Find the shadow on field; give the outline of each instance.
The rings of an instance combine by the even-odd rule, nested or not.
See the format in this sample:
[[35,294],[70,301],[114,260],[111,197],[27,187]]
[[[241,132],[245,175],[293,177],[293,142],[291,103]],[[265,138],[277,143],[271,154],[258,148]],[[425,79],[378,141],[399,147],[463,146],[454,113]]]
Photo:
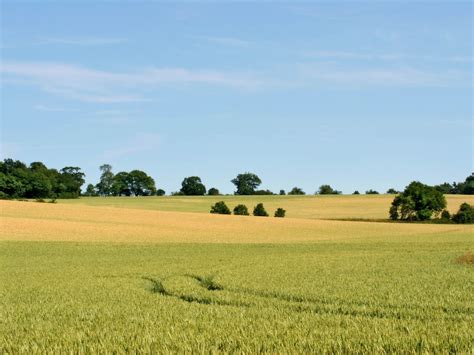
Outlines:
[[470,252],[467,253],[455,259],[455,262],[458,264],[465,265],[469,265],[474,266],[474,253]]
[[[233,306],[236,307],[248,307],[251,305],[241,302],[233,302],[215,299],[207,297],[201,297],[194,295],[181,295],[172,293],[166,290],[161,281],[155,278],[147,277],[143,277],[141,278],[151,283],[150,292],[159,294],[165,296],[170,296],[189,303],[195,303],[207,305]],[[213,276],[183,275],[189,277],[197,281],[198,281],[199,285],[207,290],[212,291],[218,291],[223,290],[223,287],[218,284],[213,280]]]
[[[202,276],[191,274],[182,275],[196,280],[201,287],[212,293],[212,297],[173,293],[166,289],[159,279],[148,277],[141,278],[151,283],[150,292],[175,298],[185,302],[198,304],[240,307],[258,306],[255,300],[249,303],[239,301],[233,301],[216,299],[215,296],[219,295],[219,291],[225,291],[232,294],[263,299],[269,302],[279,302],[273,305],[269,304],[266,306],[287,310],[292,312],[357,317],[363,317],[385,319],[409,319],[428,320],[433,316],[426,312],[427,307],[448,319],[457,319],[469,313],[469,309],[453,307],[449,308],[442,306],[437,307],[405,304],[401,305],[381,304],[354,301],[350,302],[337,300],[319,299],[275,292],[268,292],[243,288],[226,288],[214,281],[214,276]],[[468,257],[468,263],[472,263],[473,256],[471,253]]]

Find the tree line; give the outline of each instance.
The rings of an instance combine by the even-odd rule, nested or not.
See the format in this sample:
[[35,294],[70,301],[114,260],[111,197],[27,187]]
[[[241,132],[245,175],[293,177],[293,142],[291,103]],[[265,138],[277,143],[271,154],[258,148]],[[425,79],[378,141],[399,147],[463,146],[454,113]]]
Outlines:
[[67,166],[59,170],[48,168],[42,162],[33,162],[28,166],[21,161],[10,159],[5,159],[0,165],[0,198],[76,198],[80,196],[81,192],[81,187],[85,181],[84,179],[85,175],[79,167]]
[[392,202],[389,212],[390,219],[413,222],[414,221],[426,221],[434,219],[434,221],[441,223],[474,223],[474,206],[464,203],[460,205],[458,212],[453,215],[446,209],[447,205],[446,199],[443,193],[438,190],[436,186],[429,186],[415,180],[407,186],[404,191],[396,196]]
[[[167,194],[164,190],[156,187],[155,180],[145,172],[140,170],[113,172],[111,164],[104,164],[99,168],[101,173],[99,182],[95,184],[88,184],[84,192],[80,190],[85,181],[85,175],[78,166],[68,166],[59,170],[48,168],[43,162],[33,162],[28,166],[19,160],[5,159],[0,165],[0,198],[76,198],[80,196],[159,196]],[[258,189],[263,182],[258,175],[249,172],[239,174],[231,181],[236,189],[234,195],[307,195],[300,187],[293,187],[288,193],[284,190],[275,193],[267,189]],[[214,187],[207,189],[199,176],[188,176],[182,181],[180,190],[170,194],[173,195],[199,196],[206,195],[216,196],[221,194],[218,188]],[[432,187],[443,194],[474,194],[474,174],[470,174],[463,182],[445,183]],[[322,184],[314,194],[323,195],[337,195],[343,193],[328,184]],[[400,194],[397,190],[391,188],[385,193],[394,194]],[[364,194],[379,194],[377,190],[369,189]],[[360,194],[358,190],[352,194]]]

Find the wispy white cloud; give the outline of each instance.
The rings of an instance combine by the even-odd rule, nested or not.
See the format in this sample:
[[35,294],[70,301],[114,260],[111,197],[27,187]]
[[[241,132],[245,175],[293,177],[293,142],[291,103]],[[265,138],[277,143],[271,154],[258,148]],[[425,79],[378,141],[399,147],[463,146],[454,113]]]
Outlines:
[[3,83],[18,83],[35,85],[48,92],[72,99],[86,102],[111,103],[148,101],[149,99],[140,94],[141,91],[164,84],[215,85],[237,88],[254,88],[262,84],[250,74],[219,71],[178,68],[151,68],[143,69],[132,72],[116,72],[92,69],[81,66],[58,63],[24,62],[5,62],[0,65]]
[[68,108],[56,107],[40,104],[38,104],[33,106],[34,109],[39,111],[56,112],[67,112],[76,111],[78,110]]
[[[343,85],[348,88],[364,85],[381,86],[431,86],[435,87],[450,86],[471,86],[472,75],[471,71],[450,70],[438,71],[422,69],[397,63],[376,63],[362,68],[351,63],[295,63],[284,68],[272,69],[256,73],[178,68],[143,68],[139,70],[126,72],[117,72],[93,69],[81,66],[59,63],[17,62],[0,62],[0,69],[2,84],[25,85],[33,85],[48,93],[79,101],[108,104],[150,101],[153,90],[164,85],[183,86],[216,86],[237,89],[251,90],[260,89],[270,90],[275,89],[289,89],[312,86],[318,87],[322,84]],[[323,52],[318,55],[329,56],[368,58],[369,56],[350,52]],[[46,106],[37,109],[48,110]]]
[[400,53],[375,53],[363,52],[341,51],[319,51],[305,51],[303,55],[313,58],[329,59],[344,60],[362,60],[371,61],[384,60],[388,61],[399,60],[410,60],[433,61],[467,62],[472,62],[473,60],[472,56],[445,56],[423,55]]
[[96,46],[116,44],[127,42],[126,38],[97,37],[39,37],[35,44],[38,45],[48,45],[52,44],[67,45],[90,46]]
[[470,85],[471,77],[465,73],[457,70],[452,70],[441,72],[429,72],[409,67],[393,68],[350,69],[321,66],[314,64],[303,64],[301,67],[301,75],[306,78],[310,78],[320,84],[327,84],[343,86],[347,88],[365,86],[378,86],[382,87],[386,86],[431,87],[442,87],[454,85]]
[[192,36],[192,38],[199,40],[201,40],[212,43],[225,46],[243,47],[247,47],[251,44],[250,43],[249,41],[238,38],[232,37],[207,36],[206,36]]

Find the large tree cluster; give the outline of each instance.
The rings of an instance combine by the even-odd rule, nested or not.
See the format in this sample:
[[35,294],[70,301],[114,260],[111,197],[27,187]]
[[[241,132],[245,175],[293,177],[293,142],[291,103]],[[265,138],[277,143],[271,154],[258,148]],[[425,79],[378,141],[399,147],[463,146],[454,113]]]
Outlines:
[[33,162],[28,166],[21,161],[10,159],[5,159],[0,165],[0,198],[75,198],[79,196],[81,192],[81,187],[84,182],[84,175],[79,167],[66,166],[60,170],[51,169],[41,162]]

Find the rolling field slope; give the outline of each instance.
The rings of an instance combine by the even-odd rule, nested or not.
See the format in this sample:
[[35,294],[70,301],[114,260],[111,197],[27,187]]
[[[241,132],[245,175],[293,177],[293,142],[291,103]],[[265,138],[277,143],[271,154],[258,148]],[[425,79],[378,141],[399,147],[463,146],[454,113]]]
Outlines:
[[[274,195],[272,196],[175,196],[153,197],[112,197],[107,198],[85,197],[79,199],[59,200],[61,204],[101,206],[144,209],[166,211],[189,212],[208,213],[211,205],[219,201],[223,200],[232,208],[238,204],[246,204],[250,210],[259,202],[263,202],[267,210],[274,211],[280,206],[287,210],[287,216],[292,218],[335,219],[341,218],[384,219],[388,218],[388,211],[395,195],[332,195],[282,196]],[[474,195],[446,195],[449,210],[452,214],[457,211],[461,203],[466,202],[474,205]]]
[[[149,206],[141,210],[135,201],[158,204],[159,198],[146,199],[129,199],[131,206],[110,207],[114,199],[87,199],[49,204],[30,202],[0,201],[0,353],[73,352],[256,352],[455,352],[468,353],[473,351],[474,337],[471,326],[474,321],[472,298],[474,291],[474,266],[457,262],[459,257],[474,252],[474,235],[472,226],[334,221],[299,218],[282,219],[215,215],[191,212],[160,211]],[[354,209],[354,215],[365,208],[362,204]],[[275,204],[291,209],[278,200]],[[96,206],[85,205],[92,200]]]

